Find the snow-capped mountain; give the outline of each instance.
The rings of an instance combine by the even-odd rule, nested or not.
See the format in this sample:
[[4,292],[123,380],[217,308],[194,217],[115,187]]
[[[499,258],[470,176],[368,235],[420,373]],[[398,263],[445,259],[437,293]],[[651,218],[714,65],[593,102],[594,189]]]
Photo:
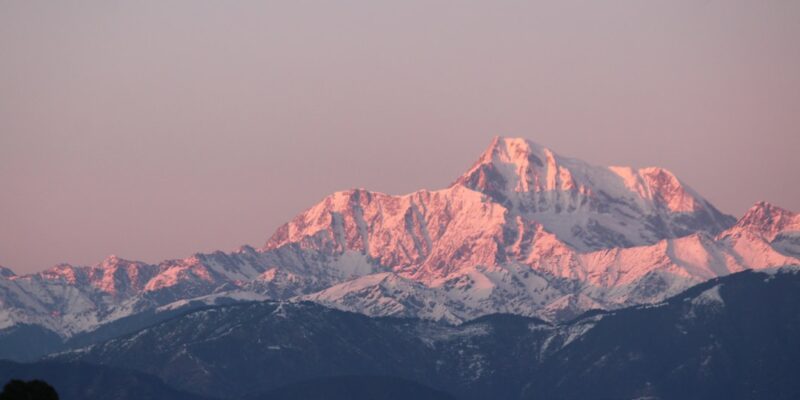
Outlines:
[[40,273],[17,277],[8,269],[0,269],[0,329],[20,324],[42,325],[66,338],[145,311],[172,310],[189,304],[244,300],[287,299],[310,300],[341,309],[373,315],[417,316],[457,323],[489,313],[502,312],[560,320],[593,308],[613,308],[660,301],[702,281],[746,269],[760,269],[800,263],[800,224],[797,214],[760,202],[738,221],[722,213],[668,171],[658,168],[600,167],[557,155],[551,150],[524,139],[496,138],[471,168],[448,188],[396,196],[360,189],[334,193],[279,228],[260,250],[247,246],[230,253],[216,252],[151,265],[112,257],[92,267],[61,265]]
[[734,219],[721,213],[692,189],[685,185],[671,172],[661,168],[597,167],[578,160],[559,156],[552,151],[527,140],[498,137],[468,172],[458,179],[454,185],[462,185],[489,196],[494,202],[505,205],[515,214],[534,219],[565,243],[578,250],[594,250],[612,247],[629,247],[654,243],[662,239],[678,237],[701,231],[715,234],[730,226]]
[[763,252],[759,249],[770,247],[789,257],[800,257],[800,215],[765,202],[759,202],[744,215],[737,224],[720,235],[722,239],[734,246],[745,246],[749,243],[755,242],[757,247],[749,250],[751,257],[778,257],[768,251]]

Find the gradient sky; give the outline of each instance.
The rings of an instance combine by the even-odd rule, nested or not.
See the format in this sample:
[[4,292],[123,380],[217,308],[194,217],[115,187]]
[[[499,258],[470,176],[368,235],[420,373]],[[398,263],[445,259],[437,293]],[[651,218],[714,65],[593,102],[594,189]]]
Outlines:
[[724,211],[738,216],[760,199],[800,212],[800,166],[800,1],[610,1],[604,2],[334,1],[151,1],[46,2],[5,0],[0,5],[0,261],[19,273],[44,269],[57,263],[94,264],[110,254],[152,262],[218,249],[230,250],[242,244],[262,245],[277,226],[333,191],[357,187],[398,194],[422,188],[444,188],[474,161],[495,135],[524,136],[569,156],[604,165],[662,166],[670,169]]

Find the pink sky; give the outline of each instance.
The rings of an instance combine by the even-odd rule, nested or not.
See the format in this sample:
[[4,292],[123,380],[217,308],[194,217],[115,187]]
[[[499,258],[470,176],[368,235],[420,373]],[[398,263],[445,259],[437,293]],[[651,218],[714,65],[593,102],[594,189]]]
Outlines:
[[445,187],[470,166],[495,135],[525,136],[560,153],[601,165],[665,166],[727,213],[738,215],[760,199],[800,212],[798,152],[800,142],[800,1],[724,1],[498,2],[309,2],[213,1],[78,2],[3,1],[0,8],[0,264],[21,272],[40,270],[61,262],[92,265],[110,254],[152,262],[246,244],[261,246],[277,226],[333,191],[357,187],[392,193]]

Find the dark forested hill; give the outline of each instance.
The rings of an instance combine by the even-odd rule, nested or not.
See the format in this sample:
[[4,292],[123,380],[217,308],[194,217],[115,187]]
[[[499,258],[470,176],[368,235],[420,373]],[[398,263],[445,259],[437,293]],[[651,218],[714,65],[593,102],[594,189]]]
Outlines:
[[492,315],[456,327],[427,321],[369,317],[325,308],[312,303],[250,303],[195,311],[133,334],[57,357],[61,360],[77,360],[113,366],[122,366],[153,374],[182,390],[224,398],[254,396],[299,382],[335,376],[390,376],[411,380],[465,399],[487,398],[634,398],[794,398],[800,394],[800,386],[795,378],[800,367],[800,276],[789,270],[773,274],[744,272],[706,282],[660,304],[592,314],[561,325],[551,325],[535,319],[509,315]]

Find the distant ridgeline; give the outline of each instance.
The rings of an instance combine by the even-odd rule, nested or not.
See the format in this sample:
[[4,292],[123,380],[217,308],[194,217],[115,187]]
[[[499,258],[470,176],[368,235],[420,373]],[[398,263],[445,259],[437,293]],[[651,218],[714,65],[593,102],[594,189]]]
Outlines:
[[332,309],[308,302],[293,303],[255,302],[205,308],[186,313],[133,334],[126,335],[79,350],[59,354],[31,364],[0,363],[0,380],[14,377],[46,379],[66,398],[280,399],[284,398],[371,399],[419,398],[428,399],[592,399],[627,398],[682,399],[792,399],[800,396],[800,383],[795,376],[800,367],[800,276],[794,268],[767,273],[743,272],[705,282],[660,303],[610,311],[594,311],[567,323],[553,324],[534,318],[503,314],[486,316],[457,326],[427,320],[368,317]]

